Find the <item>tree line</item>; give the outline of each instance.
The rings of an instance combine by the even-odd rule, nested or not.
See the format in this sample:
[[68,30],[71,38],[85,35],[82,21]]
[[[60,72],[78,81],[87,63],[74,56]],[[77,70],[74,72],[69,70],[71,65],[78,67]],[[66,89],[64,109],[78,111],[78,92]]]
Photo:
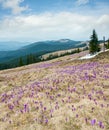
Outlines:
[[68,51],[62,54],[58,55],[59,54],[53,54],[55,55],[51,54],[45,59],[41,56],[37,58],[36,57],[34,54],[27,55],[26,63],[24,62],[22,57],[19,58],[19,66],[27,65],[30,64],[39,62],[44,61],[50,60],[64,56],[72,54],[79,53],[81,51],[79,48],[75,49],[69,52]]
[[34,54],[31,54],[24,56],[21,57],[13,60],[5,63],[1,63],[0,66],[0,70],[13,68],[20,67],[22,66],[31,64],[36,63],[43,61],[51,60],[57,58],[68,55],[76,53],[79,53],[81,51],[78,47],[77,49],[75,49],[70,52],[68,52],[68,51],[64,53],[59,55],[58,54],[52,55],[54,54],[50,54],[45,60],[42,56],[42,55],[39,56],[38,54],[38,56]]

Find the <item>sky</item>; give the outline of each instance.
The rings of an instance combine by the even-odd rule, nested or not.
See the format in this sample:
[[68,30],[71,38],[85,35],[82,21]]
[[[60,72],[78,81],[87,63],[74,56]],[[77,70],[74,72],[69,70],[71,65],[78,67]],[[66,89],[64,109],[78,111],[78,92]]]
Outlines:
[[109,37],[109,0],[0,0],[0,41],[23,41],[27,42],[42,41],[49,40],[68,39],[86,41],[84,40],[89,40],[92,33],[92,30],[95,29],[98,35],[98,39],[103,39],[103,36],[105,36],[107,40]]

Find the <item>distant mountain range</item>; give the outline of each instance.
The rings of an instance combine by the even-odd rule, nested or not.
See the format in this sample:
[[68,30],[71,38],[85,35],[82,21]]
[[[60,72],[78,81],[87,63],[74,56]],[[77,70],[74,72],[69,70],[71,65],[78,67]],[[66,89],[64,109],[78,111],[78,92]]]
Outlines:
[[[36,56],[40,56],[44,54],[57,51],[61,50],[65,50],[69,49],[82,47],[86,46],[86,43],[84,42],[79,41],[75,41],[68,39],[60,39],[62,40],[47,41],[37,42],[24,46],[20,48],[18,47],[21,47],[17,45],[19,44],[16,44],[16,48],[18,48],[20,49],[15,50],[5,51],[0,51],[0,63],[6,62],[17,58],[31,54],[35,54]],[[12,47],[11,48],[12,50]]]

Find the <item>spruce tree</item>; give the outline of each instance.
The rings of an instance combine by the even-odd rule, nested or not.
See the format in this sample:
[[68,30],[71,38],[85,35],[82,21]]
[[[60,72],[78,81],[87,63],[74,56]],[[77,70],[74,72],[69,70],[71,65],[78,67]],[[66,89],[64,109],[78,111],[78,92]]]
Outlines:
[[107,40],[107,44],[106,48],[109,49],[109,39]]
[[31,53],[29,56],[30,64],[34,63],[33,62],[33,55]]
[[26,64],[28,65],[30,62],[30,58],[28,54],[27,56],[27,60]]
[[77,53],[81,52],[80,51],[79,47],[77,50]]
[[89,43],[89,50],[90,54],[93,54],[99,51],[98,37],[96,32],[94,28],[93,33],[90,38],[91,39]]
[[20,57],[19,62],[19,66],[23,66],[23,62],[22,57]]

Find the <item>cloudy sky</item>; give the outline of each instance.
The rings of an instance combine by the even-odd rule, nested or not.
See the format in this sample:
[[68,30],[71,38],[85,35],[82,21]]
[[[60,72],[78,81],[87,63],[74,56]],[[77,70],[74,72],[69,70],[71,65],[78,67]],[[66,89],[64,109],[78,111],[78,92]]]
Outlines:
[[98,35],[99,39],[102,39],[103,36],[106,36],[106,39],[109,38],[109,0],[0,0],[0,41],[32,41],[51,40],[67,38],[75,40],[89,40],[91,34],[93,29],[95,29]]

